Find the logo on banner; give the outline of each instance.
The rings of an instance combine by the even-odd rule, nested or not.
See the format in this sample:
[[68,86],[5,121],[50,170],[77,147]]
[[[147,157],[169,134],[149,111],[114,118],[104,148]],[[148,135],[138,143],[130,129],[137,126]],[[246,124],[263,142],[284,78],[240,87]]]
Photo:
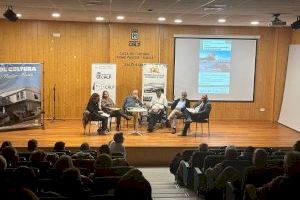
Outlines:
[[158,67],[151,67],[150,69],[150,73],[160,73],[160,71]]
[[113,76],[110,74],[103,74],[100,72],[98,72],[96,76],[97,79],[109,79]]
[[134,27],[135,28],[132,28],[130,36],[131,41],[130,39],[129,44],[129,46],[140,46],[141,44],[141,42],[139,40],[139,35],[138,28]]

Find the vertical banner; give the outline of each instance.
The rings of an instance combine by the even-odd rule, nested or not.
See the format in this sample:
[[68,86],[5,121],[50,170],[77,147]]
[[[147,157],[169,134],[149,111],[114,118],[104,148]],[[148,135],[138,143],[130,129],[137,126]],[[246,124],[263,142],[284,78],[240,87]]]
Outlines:
[[164,64],[157,64],[145,63],[147,64],[143,64],[143,71],[142,78],[143,76],[142,83],[142,90],[143,102],[146,102],[144,103],[150,102],[152,98],[155,94],[156,89],[161,89],[163,94],[166,96],[167,82],[167,66]]
[[41,64],[35,63],[0,63],[0,130],[11,129],[25,128],[34,127],[42,126],[41,115],[41,70]]
[[92,64],[91,93],[98,93],[102,98],[102,92],[106,90],[109,94],[110,98],[115,102],[116,102],[116,64]]

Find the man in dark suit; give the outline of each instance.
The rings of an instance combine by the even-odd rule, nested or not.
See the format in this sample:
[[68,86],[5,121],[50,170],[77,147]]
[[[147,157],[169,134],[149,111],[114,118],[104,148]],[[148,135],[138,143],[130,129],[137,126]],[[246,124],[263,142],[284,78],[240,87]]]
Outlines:
[[166,124],[167,127],[172,128],[172,134],[174,134],[176,133],[177,117],[183,115],[183,112],[185,108],[189,108],[190,106],[190,102],[187,98],[187,93],[186,91],[182,91],[181,94],[181,98],[179,98],[173,101],[171,106],[171,110],[172,110],[167,119]]
[[185,124],[184,128],[182,132],[182,136],[186,136],[187,134],[187,130],[189,129],[191,121],[199,121],[205,119],[207,119],[211,110],[211,104],[209,103],[207,95],[205,94],[206,95],[202,95],[201,100],[194,106],[195,112],[192,113],[190,112],[185,108],[183,112],[185,116]]

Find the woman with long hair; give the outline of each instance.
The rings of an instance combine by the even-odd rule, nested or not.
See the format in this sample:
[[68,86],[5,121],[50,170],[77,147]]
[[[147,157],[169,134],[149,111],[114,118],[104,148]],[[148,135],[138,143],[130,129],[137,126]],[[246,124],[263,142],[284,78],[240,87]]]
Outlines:
[[108,118],[101,115],[101,112],[104,112],[100,110],[99,104],[100,100],[100,98],[99,94],[95,93],[93,93],[90,98],[86,108],[90,113],[89,118],[89,120],[96,121],[101,121],[102,123],[102,127],[97,130],[98,134],[105,134],[108,130],[107,126]]
[[115,105],[113,101],[109,96],[109,95],[108,91],[103,91],[102,96],[101,105],[101,109],[105,112],[109,114],[110,114],[111,117],[116,117],[116,131],[119,131],[120,129],[121,116],[122,117],[124,118],[129,121],[130,117],[126,115],[119,109],[115,110]]

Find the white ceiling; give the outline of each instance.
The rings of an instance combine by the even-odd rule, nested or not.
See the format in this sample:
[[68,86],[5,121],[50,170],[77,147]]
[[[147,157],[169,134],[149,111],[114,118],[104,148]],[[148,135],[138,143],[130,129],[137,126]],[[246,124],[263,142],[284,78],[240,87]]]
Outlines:
[[[267,26],[272,19],[272,13],[282,13],[279,18],[284,21],[289,25],[296,20],[297,15],[300,15],[300,0],[0,0],[0,7],[5,11],[7,5],[12,5],[14,12],[23,14],[21,19],[53,20],[66,21],[84,21],[88,22],[95,21],[95,17],[100,16],[104,17],[106,22],[117,22],[116,15],[122,15],[126,18],[121,22],[130,23],[149,23],[174,24],[174,19],[181,18],[184,25],[220,25],[217,21],[220,18],[224,18],[228,21],[221,25],[235,26],[251,26],[250,22],[254,20],[260,21],[260,26]],[[62,15],[59,19],[55,19],[50,16],[54,12],[58,12]],[[165,17],[167,21],[160,22],[156,19],[161,16]],[[1,13],[1,18],[4,18]],[[152,11],[147,10],[152,9]]]

